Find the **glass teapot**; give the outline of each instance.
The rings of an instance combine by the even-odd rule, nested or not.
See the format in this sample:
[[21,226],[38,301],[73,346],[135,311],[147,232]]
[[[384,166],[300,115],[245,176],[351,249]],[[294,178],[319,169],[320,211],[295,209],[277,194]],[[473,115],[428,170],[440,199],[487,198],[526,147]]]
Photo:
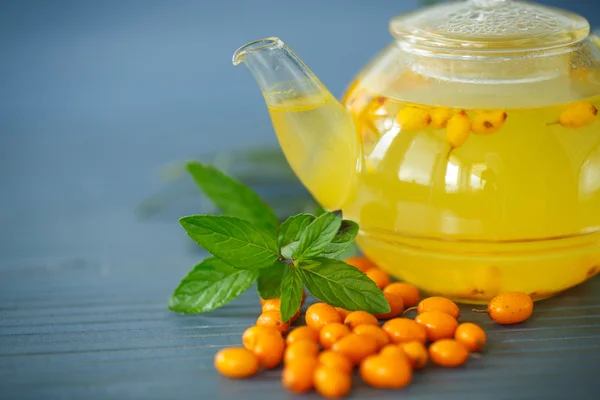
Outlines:
[[317,201],[328,210],[342,210],[345,217],[357,221],[361,228],[357,241],[362,251],[385,271],[432,294],[443,295],[460,302],[484,302],[503,291],[520,291],[530,294],[534,300],[544,299],[590,278],[600,270],[600,121],[596,111],[600,105],[600,38],[590,34],[589,23],[579,15],[533,3],[505,0],[471,0],[440,4],[395,17],[389,24],[394,40],[357,75],[339,102],[289,47],[276,37],[251,42],[238,49],[233,56],[234,65],[245,62],[262,90],[280,145],[292,169]]

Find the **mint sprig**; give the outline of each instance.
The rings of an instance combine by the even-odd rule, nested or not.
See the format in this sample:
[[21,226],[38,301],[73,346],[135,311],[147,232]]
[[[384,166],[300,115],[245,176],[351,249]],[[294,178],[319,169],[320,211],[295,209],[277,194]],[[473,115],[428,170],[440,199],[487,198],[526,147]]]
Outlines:
[[189,163],[186,167],[198,185],[224,214],[220,216],[210,215],[194,215],[181,218],[180,223],[189,236],[213,256],[200,263],[183,279],[175,290],[169,302],[169,307],[172,311],[184,313],[203,313],[220,307],[237,297],[255,283],[260,296],[265,299],[280,298],[282,319],[286,321],[293,317],[300,307],[304,287],[319,300],[350,310],[363,310],[374,313],[384,313],[389,311],[389,306],[381,290],[364,273],[336,258],[350,249],[360,228],[355,222],[343,219],[340,212],[322,212],[317,216],[302,214],[291,216],[280,225],[273,211],[258,195],[245,185],[211,166],[206,166],[199,163]]
[[260,270],[260,274],[257,281],[257,290],[260,297],[265,300],[277,298],[281,297],[281,282],[287,270],[287,264],[280,261],[267,268]]
[[174,311],[189,313],[200,313],[210,311],[220,307],[237,297],[254,284],[258,276],[258,270],[243,270],[235,269],[215,258],[207,258],[193,268],[176,288],[169,302],[169,308]]
[[198,186],[202,189],[204,193],[224,214],[246,220],[266,229],[275,229],[279,224],[278,218],[272,208],[265,202],[252,190],[245,185],[220,171],[214,167],[209,165],[204,165],[198,162],[189,162],[186,166],[188,171]]
[[235,268],[244,269],[257,269],[269,267],[280,258],[279,249],[276,239],[272,233],[250,222],[235,217],[206,215],[195,215],[181,218],[180,222],[191,238],[215,256]]

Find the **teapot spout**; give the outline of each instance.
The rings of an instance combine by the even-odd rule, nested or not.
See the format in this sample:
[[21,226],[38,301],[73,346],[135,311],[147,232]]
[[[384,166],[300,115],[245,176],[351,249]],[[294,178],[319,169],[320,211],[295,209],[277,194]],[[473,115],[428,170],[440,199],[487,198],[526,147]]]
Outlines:
[[287,45],[277,38],[273,37],[251,42],[239,48],[233,55],[233,65],[244,63],[250,70],[260,88],[268,108],[273,126],[283,152],[294,173],[318,202],[326,209],[333,210],[341,209],[351,193],[355,182],[359,157],[358,137],[355,130],[352,116]]

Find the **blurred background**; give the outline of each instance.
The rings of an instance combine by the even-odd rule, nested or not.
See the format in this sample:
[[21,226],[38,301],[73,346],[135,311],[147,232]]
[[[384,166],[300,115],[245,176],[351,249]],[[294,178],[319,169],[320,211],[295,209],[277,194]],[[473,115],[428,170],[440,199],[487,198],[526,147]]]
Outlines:
[[[405,0],[203,1],[112,0],[98,1],[60,0],[2,1],[0,5],[0,267],[71,266],[86,263],[110,270],[120,269],[132,264],[165,268],[177,265],[184,272],[197,257],[190,249],[176,218],[200,211],[201,195],[181,173],[179,165],[189,158],[216,157],[226,168],[247,159],[247,149],[275,149],[262,157],[258,152],[249,157],[255,161],[276,158],[260,167],[256,185],[270,172],[280,173],[277,144],[262,97],[247,69],[231,65],[231,55],[237,47],[256,39],[276,35],[290,45],[337,97],[361,67],[391,40],[387,25],[390,18],[434,1]],[[600,8],[595,0],[543,0],[539,2],[566,8],[587,16],[592,26],[600,26]],[[296,185],[290,191],[306,197]],[[277,176],[287,182],[294,177]],[[174,273],[173,284],[181,277]]]
[[[211,210],[180,166],[187,160],[198,159],[213,163],[244,180],[265,195],[280,213],[299,211],[313,203],[283,161],[261,94],[247,68],[231,66],[232,53],[241,45],[263,37],[277,36],[290,45],[337,97],[356,73],[391,40],[387,25],[391,17],[434,1],[406,0],[176,0],[0,0],[0,399],[192,398],[282,398],[281,388],[273,374],[252,386],[219,379],[212,366],[215,348],[238,343],[242,331],[256,320],[254,290],[216,313],[183,316],[167,311],[168,296],[191,267],[204,256],[179,225],[178,217]],[[521,330],[510,336],[495,328],[499,357],[472,375],[434,374],[431,383],[410,389],[418,398],[438,398],[443,394],[465,398],[465,390],[502,396],[512,389],[536,399],[545,387],[548,396],[573,395],[594,387],[593,361],[597,344],[597,305],[591,285],[584,285],[575,292],[548,303],[531,334]],[[600,28],[600,8],[596,0],[537,0],[579,12]],[[530,355],[518,369],[515,360],[525,354]]]

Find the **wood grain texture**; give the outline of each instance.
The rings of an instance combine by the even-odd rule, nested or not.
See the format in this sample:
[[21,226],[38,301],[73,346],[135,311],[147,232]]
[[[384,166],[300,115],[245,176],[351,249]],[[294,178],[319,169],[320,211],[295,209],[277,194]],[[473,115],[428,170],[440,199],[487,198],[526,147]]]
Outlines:
[[[79,269],[37,270],[33,279],[29,269],[4,268],[0,273],[0,398],[5,399],[87,399],[236,398],[274,399],[291,397],[281,389],[279,370],[263,372],[251,380],[235,381],[219,376],[212,365],[214,354],[219,348],[241,344],[241,334],[257,318],[259,305],[253,288],[240,298],[219,310],[205,315],[183,316],[166,310],[166,300],[172,288],[172,272],[167,269],[150,274],[144,284],[126,286],[127,280],[98,280],[96,268]],[[470,307],[462,307],[463,319],[480,323],[488,333],[489,344],[482,357],[472,357],[465,367],[453,370],[431,366],[416,374],[412,385],[403,391],[384,391],[370,389],[355,376],[352,398],[396,398],[401,395],[413,399],[495,399],[564,398],[568,397],[591,398],[600,362],[600,279],[596,278],[557,297],[536,303],[534,316],[523,324],[507,327],[498,326],[483,315],[470,312]],[[50,288],[44,286],[48,281],[57,282]]]

